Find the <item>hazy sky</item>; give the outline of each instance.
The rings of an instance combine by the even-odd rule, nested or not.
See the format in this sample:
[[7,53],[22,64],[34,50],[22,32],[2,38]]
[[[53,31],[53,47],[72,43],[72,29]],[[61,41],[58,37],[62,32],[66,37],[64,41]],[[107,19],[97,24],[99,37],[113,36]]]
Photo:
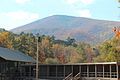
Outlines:
[[81,17],[85,17],[97,19],[109,20],[120,21],[120,8],[118,8],[120,5],[120,3],[117,2],[117,0],[0,0],[0,28],[6,28],[4,29],[9,30],[22,25],[32,22],[36,20],[41,19],[48,16],[55,15],[67,15]]

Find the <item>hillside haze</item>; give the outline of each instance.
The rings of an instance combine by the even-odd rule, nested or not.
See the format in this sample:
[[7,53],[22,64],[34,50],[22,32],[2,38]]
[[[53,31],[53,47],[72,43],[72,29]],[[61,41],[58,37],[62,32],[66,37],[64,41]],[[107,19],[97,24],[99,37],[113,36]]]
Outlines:
[[17,33],[25,32],[26,33],[33,33],[35,34],[40,33],[42,35],[53,35],[58,39],[66,39],[67,37],[71,37],[76,39],[78,41],[83,41],[93,44],[105,41],[106,40],[110,39],[114,36],[112,31],[112,27],[115,27],[120,26],[120,22],[111,21],[101,20],[92,19],[80,17],[76,17],[63,15],[53,15],[55,16],[50,16],[39,20],[31,23],[29,24],[24,25],[11,30],[12,32]]

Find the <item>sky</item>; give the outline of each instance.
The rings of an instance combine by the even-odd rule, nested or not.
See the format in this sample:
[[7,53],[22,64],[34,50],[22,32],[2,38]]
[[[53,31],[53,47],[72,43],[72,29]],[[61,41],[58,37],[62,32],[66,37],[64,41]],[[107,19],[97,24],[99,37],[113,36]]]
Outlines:
[[27,24],[32,22],[49,16],[56,15],[66,15],[79,17],[83,17],[96,19],[105,20],[116,21],[120,21],[120,3],[117,2],[117,0],[0,0],[0,28],[3,28],[7,30],[10,30],[17,27]]

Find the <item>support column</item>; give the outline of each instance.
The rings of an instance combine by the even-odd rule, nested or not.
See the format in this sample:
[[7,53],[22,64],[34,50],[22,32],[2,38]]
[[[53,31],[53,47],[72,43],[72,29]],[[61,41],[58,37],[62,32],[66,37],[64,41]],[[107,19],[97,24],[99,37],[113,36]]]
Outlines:
[[117,74],[117,80],[119,79],[119,70],[118,72],[119,68],[118,70],[118,64],[116,64]]
[[87,65],[87,77],[89,77],[89,65]]
[[32,73],[31,72],[31,66],[29,66],[29,76],[30,78]]
[[111,70],[111,63],[110,66],[110,79],[112,75]]
[[56,68],[56,79],[57,77],[57,65],[55,66]]
[[95,78],[97,78],[97,65],[95,65]]
[[73,64],[72,66],[72,76],[73,74]]
[[65,65],[63,65],[64,69],[64,78],[65,76]]
[[104,77],[104,71],[105,73],[104,68],[104,63],[103,66],[103,79]]
[[81,66],[80,64],[79,69],[80,75],[81,73]]
[[47,65],[47,79],[49,76],[49,65]]

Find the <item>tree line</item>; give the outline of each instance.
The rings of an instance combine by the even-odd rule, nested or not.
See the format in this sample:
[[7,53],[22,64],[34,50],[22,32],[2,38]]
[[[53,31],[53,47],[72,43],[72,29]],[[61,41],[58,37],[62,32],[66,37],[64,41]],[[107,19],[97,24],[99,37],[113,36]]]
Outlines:
[[74,63],[92,62],[103,62],[116,61],[120,61],[119,56],[120,56],[119,51],[120,53],[120,46],[119,48],[120,42],[120,40],[114,38],[110,40],[104,42],[99,45],[94,46],[94,47],[87,43],[83,42],[78,42],[73,38],[68,37],[66,40],[59,40],[57,39],[53,36],[43,35],[37,34],[35,35],[31,33],[25,33],[23,32],[19,34],[15,34],[11,32],[7,31],[3,29],[1,29],[0,32],[0,47],[3,47],[15,50],[18,50],[36,59],[37,44],[37,40],[36,37],[39,37],[39,62],[42,64],[57,64]]

